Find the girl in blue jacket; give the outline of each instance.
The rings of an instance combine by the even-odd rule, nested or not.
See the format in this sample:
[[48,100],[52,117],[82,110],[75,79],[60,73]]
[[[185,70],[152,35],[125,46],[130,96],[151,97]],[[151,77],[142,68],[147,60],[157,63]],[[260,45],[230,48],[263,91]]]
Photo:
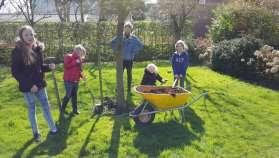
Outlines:
[[176,51],[172,54],[172,59],[171,59],[173,71],[174,76],[174,80],[177,80],[175,86],[177,86],[178,82],[180,82],[179,86],[184,88],[184,82],[186,77],[186,73],[189,63],[188,47],[183,40],[178,40],[175,45],[175,47]]

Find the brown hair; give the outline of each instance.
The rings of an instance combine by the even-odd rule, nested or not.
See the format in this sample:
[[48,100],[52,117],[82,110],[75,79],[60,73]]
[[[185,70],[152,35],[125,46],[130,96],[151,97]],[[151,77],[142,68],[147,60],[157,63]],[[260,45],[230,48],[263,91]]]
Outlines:
[[[36,56],[37,56],[35,52],[31,49],[33,48],[29,48],[23,38],[23,31],[27,30],[31,30],[34,35],[35,35],[35,31],[34,30],[31,26],[27,25],[25,25],[20,28],[19,27],[18,34],[18,40],[16,42],[16,47],[19,48],[22,53],[22,55],[23,61],[25,65],[30,65],[35,63],[36,61]],[[35,38],[36,45],[40,45],[39,46],[41,45]]]

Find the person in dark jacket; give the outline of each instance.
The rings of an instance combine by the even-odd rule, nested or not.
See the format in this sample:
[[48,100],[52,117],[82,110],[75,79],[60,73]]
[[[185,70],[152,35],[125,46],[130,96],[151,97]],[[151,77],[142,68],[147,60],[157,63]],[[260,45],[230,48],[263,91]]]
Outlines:
[[[128,22],[127,21],[124,25],[123,40],[123,53],[122,51],[123,59],[123,72],[126,68],[127,72],[127,92],[130,93],[131,91],[132,75],[132,71],[133,61],[136,54],[142,49],[143,49],[143,45],[141,41],[136,36],[132,34],[133,27],[132,23]],[[117,48],[117,44],[120,39],[118,37],[114,37],[111,42],[110,44],[113,51],[114,52],[116,52]]]
[[41,104],[42,109],[44,116],[47,122],[50,129],[50,134],[54,134],[57,133],[57,129],[51,115],[50,111],[50,107],[47,94],[45,87],[46,87],[46,82],[44,79],[44,72],[46,72],[55,69],[55,64],[50,64],[48,65],[43,63],[43,53],[42,55],[43,48],[43,44],[36,40],[34,36],[35,36],[35,32],[31,26],[26,25],[19,29],[19,39],[16,43],[16,45],[12,52],[12,66],[11,70],[12,72],[12,76],[18,81],[19,85],[19,91],[23,92],[24,98],[28,106],[28,110],[29,120],[31,124],[33,135],[36,141],[40,141],[40,133],[37,126],[36,114],[35,101],[36,96]]
[[66,93],[65,98],[64,96],[61,109],[61,110],[62,117],[65,111],[66,106],[70,99],[71,99],[72,105],[72,113],[74,114],[78,114],[80,113],[77,108],[77,95],[79,84],[79,80],[84,77],[82,74],[82,65],[84,61],[86,53],[86,49],[81,45],[76,45],[72,53],[66,54],[64,57],[64,76],[63,76]]
[[174,80],[176,81],[176,85],[175,85],[176,87],[179,81],[180,83],[180,87],[183,87],[184,89],[184,82],[186,78],[186,72],[189,65],[189,58],[188,51],[188,47],[183,40],[178,40],[175,45],[176,52],[173,53],[171,61],[172,63],[173,72],[174,76]]
[[159,75],[157,66],[154,64],[148,64],[144,71],[144,73],[141,83],[141,85],[152,85],[156,86],[156,82],[157,80],[161,82],[161,83],[165,83],[167,81],[164,79]]

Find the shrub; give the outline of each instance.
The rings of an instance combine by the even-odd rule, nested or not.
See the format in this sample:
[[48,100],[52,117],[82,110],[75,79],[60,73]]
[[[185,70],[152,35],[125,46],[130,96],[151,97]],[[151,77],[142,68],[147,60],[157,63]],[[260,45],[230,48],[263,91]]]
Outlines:
[[249,37],[241,37],[243,38],[239,38],[230,40],[226,40],[219,43],[215,46],[213,47],[212,62],[212,68],[218,71],[228,74],[234,75],[240,77],[248,77],[251,75],[255,74],[256,70],[254,65],[253,64],[254,59],[255,61],[254,51],[262,47],[262,42],[261,40]]
[[10,65],[11,61],[11,51],[13,50],[9,49],[0,49],[0,65]]
[[279,31],[278,16],[273,15],[272,12],[266,9],[257,7],[253,7],[228,5],[228,6],[218,8],[214,12],[214,16],[212,24],[209,29],[209,35],[214,42],[219,42],[226,39],[226,40],[230,39],[237,38],[248,35],[256,38],[263,39],[264,42],[273,46],[279,47],[279,40],[278,42]]
[[170,59],[171,55],[171,54],[174,50],[174,46],[170,44],[159,44],[155,45],[144,45],[144,46],[143,50],[136,55],[135,60],[138,61],[155,60],[159,60],[159,59],[163,60],[167,60]]
[[[49,22],[45,23],[38,23],[34,26],[37,34],[37,38],[44,43],[46,47],[44,53],[45,56],[55,56],[59,62],[63,62],[63,54],[72,50],[75,44],[83,44],[87,50],[88,54],[87,60],[91,62],[97,62],[97,51],[101,52],[101,60],[105,62],[114,60],[114,55],[109,45],[110,40],[115,36],[116,30],[116,24],[113,22],[101,22],[99,27],[100,31],[100,38],[97,45],[97,27],[96,23],[62,23],[64,24]],[[169,59],[174,49],[174,37],[166,24],[157,22],[142,21],[140,22],[135,22],[135,29],[133,30],[134,34],[138,36],[144,44],[144,49],[136,57],[136,61],[153,60],[162,60]],[[17,35],[17,29],[24,23],[0,23],[0,29],[2,33],[0,39],[7,43],[14,43],[14,40]],[[195,44],[191,33],[187,32],[183,32],[183,38],[189,46],[190,60],[191,64],[198,62],[198,56],[195,52]],[[0,64],[7,64],[10,62],[4,59],[6,58],[10,59],[10,50],[1,50]]]
[[188,49],[189,57],[189,61],[190,65],[194,65],[199,64],[198,54],[197,53],[196,48],[196,44],[194,39],[190,39],[186,40],[186,42],[187,46],[188,44],[189,51]]
[[209,38],[204,38],[200,37],[195,40],[196,46],[196,52],[200,61],[202,61],[204,64],[209,65],[211,64],[212,50],[213,43],[212,42]]
[[232,10],[230,7],[223,7],[225,8],[220,7],[213,11],[213,17],[214,17],[211,25],[209,29],[209,35],[211,39],[215,42],[219,42],[223,40],[236,38],[237,33],[236,35],[234,32],[233,27],[233,23]]
[[279,81],[279,50],[275,50],[273,47],[266,45],[264,45],[260,50],[256,50],[254,54],[256,57],[255,63],[257,71],[259,74],[261,76],[265,78],[270,80],[274,80]]

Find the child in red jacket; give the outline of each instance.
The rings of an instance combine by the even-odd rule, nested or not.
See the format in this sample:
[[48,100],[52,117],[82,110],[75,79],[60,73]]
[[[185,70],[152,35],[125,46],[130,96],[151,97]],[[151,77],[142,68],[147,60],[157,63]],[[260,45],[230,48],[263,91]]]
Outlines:
[[83,76],[82,75],[82,64],[84,61],[86,53],[86,49],[81,45],[76,45],[72,53],[64,55],[64,76],[63,76],[66,93],[65,98],[64,96],[61,108],[61,114],[64,114],[66,106],[70,99],[71,99],[72,105],[72,113],[75,114],[79,114],[79,112],[77,109],[77,96],[79,81]]

